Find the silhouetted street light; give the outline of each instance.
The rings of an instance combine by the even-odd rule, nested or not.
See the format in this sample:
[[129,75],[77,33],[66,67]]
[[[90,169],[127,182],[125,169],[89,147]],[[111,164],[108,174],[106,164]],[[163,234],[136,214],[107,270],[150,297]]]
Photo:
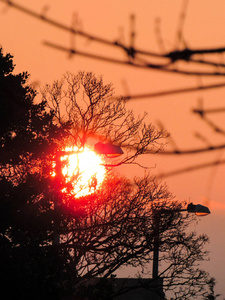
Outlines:
[[117,157],[123,154],[123,150],[119,146],[108,143],[104,144],[100,142],[98,142],[94,147],[94,151],[98,154],[104,154],[105,156],[110,158]]
[[[185,211],[189,213],[194,213],[198,216],[205,216],[209,214],[210,214],[210,212],[209,208],[200,204],[194,205],[196,204],[190,203],[187,207],[186,209],[164,209],[160,210],[160,213],[166,213],[181,212]],[[154,224],[156,225],[156,234],[154,238],[153,260],[153,279],[155,279],[158,277],[158,273],[159,255],[159,235],[158,224]],[[158,220],[155,222],[158,223]]]
[[194,213],[198,216],[205,216],[211,213],[208,207],[204,206],[200,204],[194,205],[196,204],[190,203],[187,207],[187,209],[182,210],[182,209],[179,211],[187,211],[189,213]]

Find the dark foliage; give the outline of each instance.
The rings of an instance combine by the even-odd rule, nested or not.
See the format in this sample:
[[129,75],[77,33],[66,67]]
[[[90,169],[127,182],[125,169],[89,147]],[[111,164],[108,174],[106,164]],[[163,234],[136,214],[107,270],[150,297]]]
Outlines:
[[[69,289],[68,284],[69,270],[65,275],[66,258],[60,257],[51,249],[45,248],[43,242],[48,243],[52,240],[53,221],[54,217],[50,209],[51,204],[47,198],[47,192],[52,182],[50,176],[44,176],[50,172],[44,172],[50,168],[49,159],[59,146],[59,141],[66,136],[66,130],[69,124],[57,125],[54,121],[54,115],[52,111],[47,111],[45,102],[34,104],[36,93],[28,84],[28,73],[13,75],[14,67],[11,54],[4,55],[2,48],[0,50],[0,152],[0,265],[0,281],[2,293],[6,292],[7,298],[22,298],[26,299],[52,296],[56,299],[62,299],[62,293]],[[60,281],[64,284],[63,289]]]

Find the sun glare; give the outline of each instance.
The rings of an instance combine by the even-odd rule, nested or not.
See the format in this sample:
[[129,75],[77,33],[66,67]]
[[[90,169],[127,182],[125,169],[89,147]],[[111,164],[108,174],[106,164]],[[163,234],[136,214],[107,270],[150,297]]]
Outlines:
[[[103,167],[103,162],[100,156],[86,146],[80,153],[77,148],[67,148],[64,150],[70,154],[66,155],[62,155],[60,159],[63,163],[62,173],[67,183],[70,182],[72,186],[72,192],[75,197],[79,197],[87,195],[92,193],[98,189],[103,181],[105,176],[106,170],[104,166]],[[65,188],[61,191],[65,192],[68,190]],[[75,152],[71,154],[72,150]]]

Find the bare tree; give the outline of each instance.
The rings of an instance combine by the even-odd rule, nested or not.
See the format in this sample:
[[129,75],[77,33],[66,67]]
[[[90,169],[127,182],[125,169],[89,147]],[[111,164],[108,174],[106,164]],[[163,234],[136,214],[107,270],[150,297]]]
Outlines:
[[54,110],[56,119],[60,123],[66,122],[71,124],[70,135],[70,141],[71,145],[76,145],[79,149],[88,143],[92,144],[98,141],[114,143],[120,146],[126,146],[126,153],[116,165],[127,163],[135,163],[138,156],[147,152],[151,149],[151,153],[155,153],[161,150],[166,142],[165,138],[168,136],[165,130],[158,130],[151,124],[146,124],[144,121],[146,114],[137,118],[134,117],[133,111],[126,109],[125,102],[120,100],[112,101],[113,93],[113,88],[111,84],[104,85],[102,77],[97,77],[91,73],[80,72],[76,75],[67,73],[61,81],[55,81],[52,86],[48,85],[42,90],[43,100],[48,102],[49,108]]
[[[182,207],[181,203],[174,201],[172,196],[168,191],[165,185],[160,184],[154,177],[148,176],[144,178],[135,179],[135,183],[131,183],[128,179],[114,177],[109,179],[102,188],[95,193],[77,201],[66,202],[75,213],[70,213],[65,225],[60,228],[62,236],[60,246],[64,251],[68,251],[70,261],[76,271],[77,286],[89,283],[91,279],[99,277],[104,278],[109,278],[122,266],[141,267],[144,275],[151,279],[145,283],[145,287],[159,293],[158,279],[163,277],[163,290],[173,292],[174,299],[191,299],[195,295],[203,295],[206,290],[209,275],[198,267],[199,263],[207,258],[207,253],[203,248],[208,239],[206,235],[197,236],[194,232],[187,233],[187,228],[193,220],[193,216],[180,214],[177,210]],[[156,235],[159,236],[159,245],[160,253],[159,262],[162,262],[159,277],[152,279],[151,267]],[[163,213],[167,207],[171,213]],[[82,217],[79,216],[82,211]],[[123,288],[120,293],[124,292]]]
[[[63,214],[57,230],[60,234],[61,240],[59,247],[68,258],[75,271],[77,289],[96,277],[109,278],[122,266],[141,267],[144,273],[151,277],[152,274],[147,272],[147,268],[153,257],[156,235],[159,240],[158,246],[161,254],[159,258],[165,265],[158,276],[163,278],[164,290],[173,290],[175,299],[188,299],[194,295],[201,295],[208,279],[208,274],[197,267],[198,263],[206,258],[207,254],[203,249],[204,245],[208,240],[205,235],[197,236],[194,232],[186,233],[187,226],[194,220],[191,216],[179,214],[179,209],[185,205],[174,201],[166,186],[160,183],[153,177],[135,178],[133,182],[127,179],[116,177],[111,172],[102,188],[91,195],[74,200],[74,195],[69,193],[62,195],[62,199],[58,205],[62,211],[69,211],[69,213]],[[137,158],[151,149],[151,153],[157,152],[162,148],[161,139],[166,137],[165,131],[158,131],[150,124],[145,124],[143,118],[135,119],[132,112],[126,110],[124,102],[119,100],[111,101],[113,90],[111,85],[104,85],[101,77],[96,78],[94,74],[81,72],[76,75],[66,74],[61,81],[54,82],[52,86],[48,85],[44,88],[42,93],[44,101],[49,103],[49,108],[55,112],[56,121],[60,123],[70,123],[69,138],[65,141],[80,148],[99,140],[116,143],[121,146],[125,145],[125,157],[113,164],[106,163],[106,167],[117,166],[126,163],[136,163]],[[149,280],[148,288],[152,288],[153,281]],[[132,151],[126,146],[131,145]],[[158,278],[153,278],[157,282]],[[168,209],[169,213],[164,212]]]

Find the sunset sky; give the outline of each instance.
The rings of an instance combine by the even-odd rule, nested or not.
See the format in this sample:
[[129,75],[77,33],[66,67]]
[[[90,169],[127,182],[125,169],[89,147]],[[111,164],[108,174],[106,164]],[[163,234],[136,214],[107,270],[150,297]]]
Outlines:
[[[126,65],[111,63],[79,55],[71,56],[68,52],[61,51],[47,45],[52,44],[67,48],[115,59],[126,60],[125,52],[110,46],[99,44],[92,40],[82,37],[73,35],[67,31],[44,21],[47,18],[69,27],[76,29],[112,42],[117,41],[128,46],[132,44],[131,33],[134,29],[135,35],[132,47],[161,54],[175,50],[180,50],[186,47],[193,49],[224,47],[225,9],[225,1],[219,0],[191,0],[187,1],[177,0],[143,0],[139,1],[131,0],[85,0],[81,1],[69,0],[29,0],[11,1],[43,16],[43,21],[27,13],[6,4],[7,1],[0,0],[0,43],[5,51],[14,55],[15,73],[26,71],[31,74],[30,81],[35,83],[37,89],[45,84],[61,78],[64,73],[68,71],[75,73],[80,70],[91,71],[98,75],[103,75],[104,83],[113,83],[116,95],[134,95],[155,93],[169,90],[189,88],[225,82],[224,76],[218,77],[192,76],[168,73],[151,69],[137,68]],[[128,101],[128,108],[133,109],[136,115],[142,115],[145,111],[149,114],[145,121],[154,123],[157,127],[161,124],[171,135],[165,150],[187,150],[201,148],[211,145],[225,144],[224,135],[213,132],[212,128],[202,119],[191,111],[202,103],[205,108],[225,108],[224,101],[225,88],[212,89],[154,97],[139,98]],[[211,215],[201,219],[192,227],[199,233],[206,233],[210,239],[210,244],[206,247],[211,251],[209,262],[204,262],[203,266],[217,280],[216,291],[225,297],[224,271],[225,267],[224,252],[225,248],[225,200],[224,183],[225,165],[221,164],[162,178],[167,183],[170,190],[177,199],[207,205],[211,211]],[[177,170],[211,162],[225,159],[224,149],[208,153],[187,155],[146,155],[141,159],[141,163],[151,168],[151,173],[165,175]],[[210,114],[210,120],[216,123],[218,127],[225,129],[225,112]],[[143,170],[134,165],[120,170],[125,173],[128,171],[134,175],[143,174]],[[225,58],[223,54],[217,54],[211,59],[217,62],[225,63]],[[189,69],[188,64],[178,65]],[[185,12],[184,18],[181,18],[181,12]],[[154,63],[161,62],[154,57]],[[196,64],[195,71],[200,67]],[[181,39],[179,33],[182,27]]]

